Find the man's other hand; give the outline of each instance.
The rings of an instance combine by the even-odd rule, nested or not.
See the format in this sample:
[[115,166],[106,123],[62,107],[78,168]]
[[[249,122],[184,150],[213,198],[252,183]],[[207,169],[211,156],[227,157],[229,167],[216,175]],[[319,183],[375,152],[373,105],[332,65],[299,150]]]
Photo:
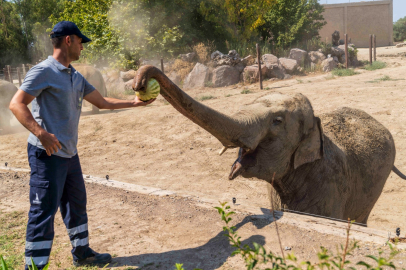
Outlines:
[[143,106],[149,105],[150,104],[156,100],[156,98],[148,100],[149,101],[144,101],[140,100],[138,96],[135,96],[134,103],[134,107]]
[[45,131],[43,133],[42,131],[38,137],[38,138],[45,149],[48,156],[50,156],[54,153],[58,152],[59,149],[62,149],[62,147],[60,143],[54,134],[49,133]]

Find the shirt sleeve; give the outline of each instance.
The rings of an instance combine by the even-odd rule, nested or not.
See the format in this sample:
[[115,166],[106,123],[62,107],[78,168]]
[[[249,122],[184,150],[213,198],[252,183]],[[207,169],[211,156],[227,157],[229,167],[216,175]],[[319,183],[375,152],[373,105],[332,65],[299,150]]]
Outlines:
[[29,94],[35,97],[38,97],[41,93],[42,91],[48,87],[48,84],[46,80],[47,77],[45,73],[45,67],[35,66],[29,70],[26,75],[22,85],[21,84],[20,89]]
[[89,94],[95,90],[95,87],[92,85],[84,78],[84,95],[82,96],[85,96]]

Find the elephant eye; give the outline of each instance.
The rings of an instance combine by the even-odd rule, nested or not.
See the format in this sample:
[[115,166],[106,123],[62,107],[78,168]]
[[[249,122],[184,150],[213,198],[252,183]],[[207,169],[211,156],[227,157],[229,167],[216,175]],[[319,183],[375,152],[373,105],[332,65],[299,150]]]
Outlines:
[[273,119],[273,123],[274,125],[278,125],[282,123],[283,121],[282,117],[277,117]]

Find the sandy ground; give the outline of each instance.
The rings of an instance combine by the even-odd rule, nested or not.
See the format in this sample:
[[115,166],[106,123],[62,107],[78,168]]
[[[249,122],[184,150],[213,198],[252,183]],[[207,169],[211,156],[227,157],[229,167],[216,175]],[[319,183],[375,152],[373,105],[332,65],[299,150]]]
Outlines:
[[[234,249],[228,242],[222,230],[223,224],[216,210],[212,208],[200,207],[196,198],[186,198],[179,196],[154,196],[125,191],[121,189],[94,184],[87,184],[90,245],[99,252],[110,252],[114,258],[109,267],[116,269],[174,269],[175,263],[183,263],[185,269],[201,268],[206,270],[215,269],[246,269],[240,256],[230,256]],[[322,245],[334,253],[341,244],[345,244],[345,230],[342,237],[316,232],[310,227],[306,229],[278,222],[278,226],[285,255],[292,252],[297,256],[299,261],[308,261],[317,262],[317,253]],[[238,213],[233,216],[232,225],[236,226],[242,244],[260,243],[268,250],[281,255],[274,222],[259,216]],[[25,218],[29,206],[27,198],[29,186],[29,174],[25,173],[0,170],[0,218],[6,214],[15,211],[22,212]],[[55,224],[56,235],[51,256],[51,269],[65,269],[71,266],[70,244],[61,216],[57,213]],[[354,262],[364,260],[371,263],[364,255],[370,254],[377,255],[380,247],[387,256],[389,247],[369,242],[360,242],[352,254],[347,258]],[[406,252],[402,251],[394,261],[398,267],[406,262]],[[24,252],[24,243],[23,239],[16,244],[19,252]],[[15,230],[24,228],[12,228]]]
[[[80,121],[78,149],[84,173],[102,177],[109,175],[111,179],[174,191],[179,194],[186,194],[230,202],[232,197],[236,197],[240,203],[258,207],[269,207],[265,183],[254,179],[245,179],[240,177],[233,181],[227,181],[228,172],[236,157],[236,150],[230,150],[220,157],[217,153],[222,146],[215,138],[182,115],[160,98],[149,107],[111,111],[103,111],[96,116],[89,113],[90,107],[85,108]],[[406,173],[406,109],[404,104],[406,83],[406,48],[383,47],[377,49],[378,60],[387,62],[389,67],[376,71],[356,70],[361,73],[353,77],[333,78],[328,74],[311,74],[307,76],[298,76],[286,81],[264,81],[264,90],[259,90],[258,84],[248,85],[238,85],[222,88],[208,88],[189,90],[188,94],[198,99],[209,95],[216,97],[202,102],[226,114],[232,114],[243,104],[249,103],[256,98],[272,91],[287,93],[302,93],[310,99],[316,114],[327,112],[343,106],[359,108],[372,115],[387,127],[393,134],[397,149],[396,166]],[[406,228],[406,199],[406,182],[395,175],[391,174],[381,196],[372,212],[367,226],[394,232],[396,227]],[[7,162],[13,167],[28,168],[26,152],[26,141],[28,134],[22,128],[16,127],[11,130],[0,132],[0,164]],[[368,50],[359,49],[359,59],[367,59]],[[392,79],[388,81],[373,81],[387,75]],[[250,94],[240,94],[243,89],[251,90]],[[123,208],[120,212],[127,213]]]

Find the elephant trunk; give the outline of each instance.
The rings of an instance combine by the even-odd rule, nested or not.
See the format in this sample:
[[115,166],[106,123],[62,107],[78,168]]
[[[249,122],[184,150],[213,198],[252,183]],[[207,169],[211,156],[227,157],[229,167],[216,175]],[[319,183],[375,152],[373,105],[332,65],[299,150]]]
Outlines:
[[246,127],[244,121],[232,118],[208,107],[190,97],[175,84],[163,73],[158,68],[148,65],[141,67],[138,71],[136,76],[133,81],[133,87],[134,91],[145,91],[147,83],[150,78],[156,79],[160,85],[161,89],[161,95],[177,110],[185,116],[217,138],[226,148],[242,147],[246,147],[239,139]]

